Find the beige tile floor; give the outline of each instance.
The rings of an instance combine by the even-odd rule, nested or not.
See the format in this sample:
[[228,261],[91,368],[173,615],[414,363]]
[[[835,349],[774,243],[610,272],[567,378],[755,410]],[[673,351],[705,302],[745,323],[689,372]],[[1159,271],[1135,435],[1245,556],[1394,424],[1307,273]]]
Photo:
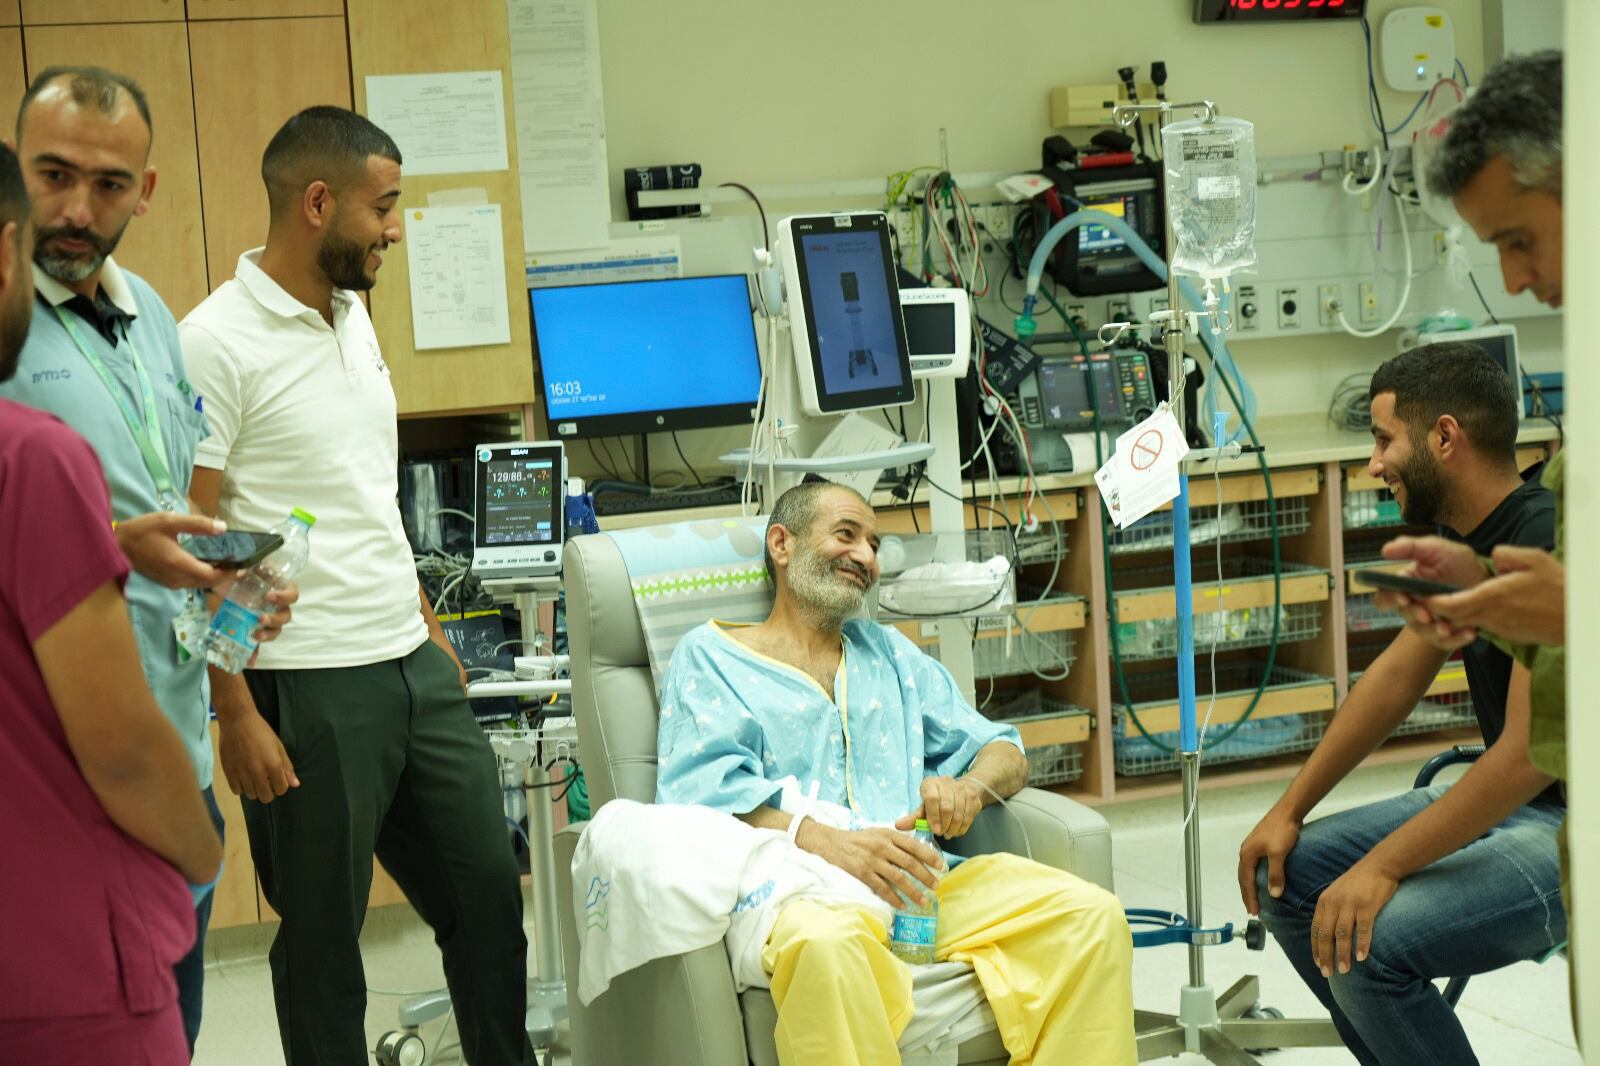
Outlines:
[[[1483,1064],[1540,1063],[1544,1066],[1575,1066],[1581,1062],[1572,1038],[1567,1003],[1566,962],[1555,960],[1543,965],[1526,963],[1472,980],[1459,1011]],[[265,955],[270,930],[258,928],[222,933],[211,940],[206,996],[208,1009],[195,1061],[201,1066],[281,1066],[283,1059],[278,1043]],[[1181,852],[1175,799],[1114,806],[1104,810],[1115,832],[1115,864],[1118,892],[1128,905],[1182,910]],[[1233,865],[1239,843],[1282,786],[1264,785],[1204,796],[1201,817],[1207,921],[1242,921]],[[374,911],[362,939],[370,988],[400,991],[431,989],[444,984],[437,951],[425,926],[404,906]],[[1209,981],[1220,990],[1248,972],[1261,976],[1263,1002],[1296,1017],[1318,1014],[1318,1005],[1274,944],[1256,954],[1237,944],[1209,950],[1205,956]],[[1135,1000],[1142,1010],[1175,1011],[1179,989],[1187,979],[1187,958],[1181,947],[1140,950],[1135,960]],[[1408,785],[1414,767],[1387,767],[1358,773],[1330,798],[1327,811],[1391,794]],[[1343,1049],[1296,1049],[1273,1053],[1262,1060],[1271,1066],[1326,1066],[1354,1061]],[[365,1026],[371,1040],[393,1026],[398,997],[374,994],[370,997]],[[1204,1061],[1195,1055],[1165,1061],[1195,1066]],[[437,1043],[437,1023],[423,1032],[431,1048]],[[459,1061],[448,1051],[428,1061],[441,1064]]]

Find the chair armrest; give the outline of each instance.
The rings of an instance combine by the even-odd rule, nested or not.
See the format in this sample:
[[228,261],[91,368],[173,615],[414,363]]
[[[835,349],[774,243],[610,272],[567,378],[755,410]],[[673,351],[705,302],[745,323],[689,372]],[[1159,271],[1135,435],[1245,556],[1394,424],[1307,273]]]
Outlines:
[[749,1066],[742,1015],[725,946],[719,942],[686,954],[656,960],[616,977],[608,990],[585,1007],[578,998],[579,946],[573,902],[572,859],[585,823],[575,823],[555,834],[557,898],[574,1063],[649,1063],[653,1066]]
[[946,844],[951,852],[967,857],[998,852],[1029,856],[1038,862],[1071,873],[1111,891],[1113,875],[1109,824],[1097,811],[1065,796],[1035,788],[1024,788],[1007,800],[1006,808],[994,803],[982,811],[967,834]]

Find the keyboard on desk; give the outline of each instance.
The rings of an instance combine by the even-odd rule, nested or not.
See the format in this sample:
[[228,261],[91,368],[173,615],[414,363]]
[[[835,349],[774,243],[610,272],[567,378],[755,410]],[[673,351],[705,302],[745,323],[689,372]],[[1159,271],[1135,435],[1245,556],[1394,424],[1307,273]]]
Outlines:
[[686,490],[655,491],[647,495],[618,492],[606,492],[594,498],[595,514],[600,517],[639,513],[733,505],[741,502],[743,488],[736,483],[719,488]]

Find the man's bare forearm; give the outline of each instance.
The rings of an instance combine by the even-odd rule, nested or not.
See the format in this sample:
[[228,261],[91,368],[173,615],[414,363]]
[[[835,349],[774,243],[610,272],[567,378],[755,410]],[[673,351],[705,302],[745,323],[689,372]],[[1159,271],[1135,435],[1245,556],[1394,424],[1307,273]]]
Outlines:
[[207,666],[211,689],[211,698],[219,724],[226,725],[245,715],[257,712],[247,684],[241,674],[230,673],[213,666]]
[[1408,631],[1402,631],[1364,674],[1331,721],[1326,734],[1278,802],[1277,808],[1299,823],[1346,776],[1388,738],[1417,705],[1445,661],[1446,655]]
[[1471,843],[1537,796],[1555,780],[1533,768],[1524,755],[1497,743],[1439,799],[1387,836],[1365,859],[1398,881]]
[[968,770],[962,777],[983,784],[982,801],[985,807],[997,801],[995,797],[1009,798],[1017,793],[1026,783],[1029,767],[1026,757],[1016,746],[1007,741],[993,741],[978,752]]

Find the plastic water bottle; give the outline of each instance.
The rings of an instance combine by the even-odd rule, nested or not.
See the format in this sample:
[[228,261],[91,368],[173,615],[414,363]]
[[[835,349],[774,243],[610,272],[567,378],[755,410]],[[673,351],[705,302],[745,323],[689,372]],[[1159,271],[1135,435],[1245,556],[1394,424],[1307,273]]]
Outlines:
[[[918,886],[926,901],[923,905],[914,904],[902,894],[905,904],[893,915],[890,944],[890,949],[896,957],[909,964],[932,964],[935,960],[938,919],[938,900],[933,890],[918,882]],[[938,849],[927,821],[919,818],[915,823],[914,834],[917,840],[936,852]]]
[[260,625],[262,615],[266,612],[268,594],[292,579],[304,568],[309,556],[309,531],[316,521],[315,516],[296,508],[289,517],[270,531],[283,537],[283,545],[237,579],[214,616],[206,640],[207,662],[230,673],[241,673],[259,645],[253,635]]

